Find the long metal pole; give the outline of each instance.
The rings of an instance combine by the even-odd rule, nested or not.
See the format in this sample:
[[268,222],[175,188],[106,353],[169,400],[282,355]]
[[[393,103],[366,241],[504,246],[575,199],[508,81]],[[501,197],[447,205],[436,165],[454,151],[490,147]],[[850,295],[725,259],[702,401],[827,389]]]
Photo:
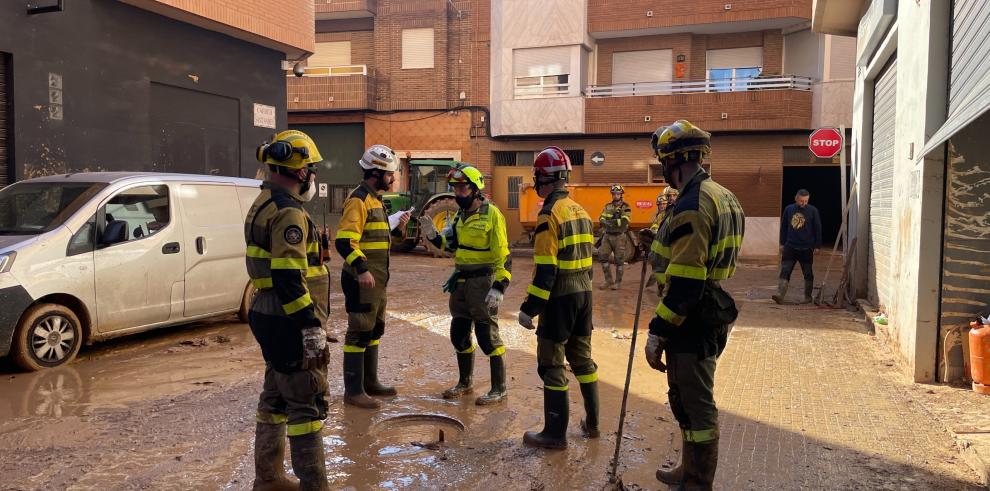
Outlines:
[[641,272],[640,284],[635,315],[626,375],[620,411],[620,416],[616,438],[615,449],[610,472],[610,483],[618,483],[617,472],[621,444],[623,437],[623,431],[627,402],[631,379],[631,375],[635,353],[639,320],[640,320],[641,307],[645,288],[647,266],[648,260],[644,256]]

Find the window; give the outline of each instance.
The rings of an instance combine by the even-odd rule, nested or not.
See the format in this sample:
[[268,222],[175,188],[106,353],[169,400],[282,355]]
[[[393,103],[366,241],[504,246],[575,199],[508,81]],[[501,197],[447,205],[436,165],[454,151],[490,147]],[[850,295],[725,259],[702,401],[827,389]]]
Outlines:
[[101,190],[106,187],[107,184],[71,182],[22,182],[7,187],[0,191],[0,235],[36,235],[53,230],[61,225]]
[[325,67],[346,66],[351,65],[351,41],[340,41],[336,42],[316,42],[315,53],[307,59],[307,67]]
[[513,51],[514,97],[520,99],[560,97],[570,95],[570,60],[572,47],[558,47],[517,49]]
[[158,185],[136,187],[123,191],[112,198],[103,208],[102,227],[100,245],[104,247],[123,242],[136,240],[154,235],[167,226],[170,221],[169,194],[167,186]]
[[508,209],[519,209],[520,193],[520,188],[523,181],[523,176],[510,176],[508,179]]
[[423,28],[421,29],[403,29],[401,34],[402,40],[402,69],[415,69],[434,68],[434,30],[431,28]]
[[571,161],[572,166],[584,166],[584,150],[565,150],[565,152],[568,156]]
[[762,47],[752,47],[750,48],[740,48],[711,50],[707,50],[707,79],[713,81],[714,90],[720,92],[747,90],[749,80],[756,78],[761,73],[763,64],[763,56]]
[[67,247],[66,255],[67,257],[85,253],[92,252],[95,247],[96,225],[96,217],[94,214],[71,238]]

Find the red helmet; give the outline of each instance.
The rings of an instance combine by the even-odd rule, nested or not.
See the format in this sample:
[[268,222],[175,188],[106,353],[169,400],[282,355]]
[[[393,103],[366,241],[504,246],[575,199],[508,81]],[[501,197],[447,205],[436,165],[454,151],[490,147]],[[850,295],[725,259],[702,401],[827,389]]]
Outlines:
[[566,179],[572,168],[570,160],[566,153],[560,147],[552,146],[543,150],[536,156],[533,168],[536,181],[546,183]]

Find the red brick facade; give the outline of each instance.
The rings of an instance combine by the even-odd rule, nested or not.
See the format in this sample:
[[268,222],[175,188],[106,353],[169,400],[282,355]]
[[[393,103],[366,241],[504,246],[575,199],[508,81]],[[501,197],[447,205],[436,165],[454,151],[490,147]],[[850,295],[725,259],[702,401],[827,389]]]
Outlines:
[[588,30],[593,33],[639,29],[651,29],[746,21],[753,21],[791,17],[811,21],[812,0],[694,0],[690,1],[676,0],[588,0]]

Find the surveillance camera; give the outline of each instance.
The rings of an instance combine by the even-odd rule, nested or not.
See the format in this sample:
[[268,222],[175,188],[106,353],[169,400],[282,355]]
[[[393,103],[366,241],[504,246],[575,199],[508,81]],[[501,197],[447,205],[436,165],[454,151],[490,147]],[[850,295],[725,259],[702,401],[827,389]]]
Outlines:
[[293,67],[293,74],[297,77],[303,77],[305,73],[304,67],[300,63],[296,63]]

